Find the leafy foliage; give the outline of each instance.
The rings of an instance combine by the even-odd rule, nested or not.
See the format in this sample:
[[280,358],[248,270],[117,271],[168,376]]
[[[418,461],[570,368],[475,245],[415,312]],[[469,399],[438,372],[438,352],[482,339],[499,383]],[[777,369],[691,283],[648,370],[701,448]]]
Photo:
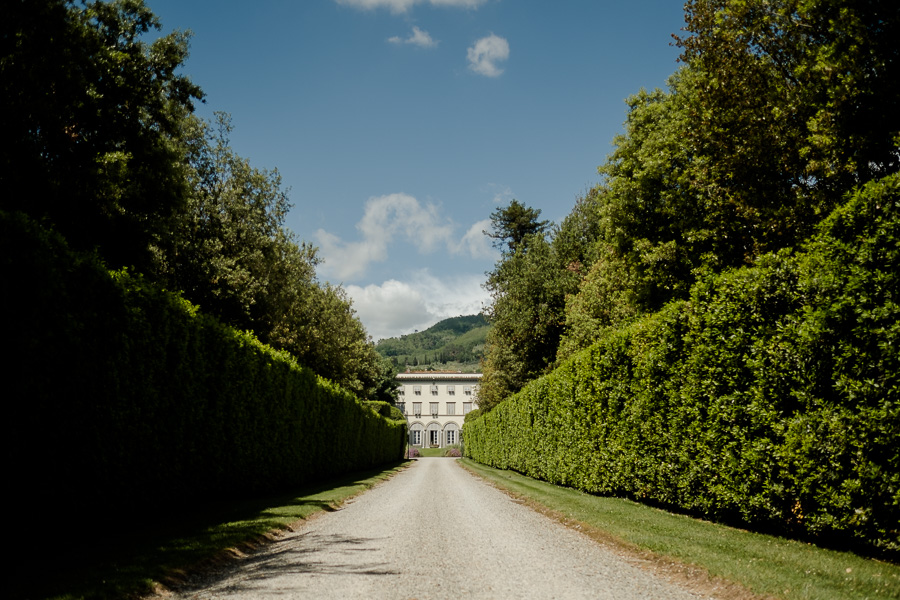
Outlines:
[[315,268],[319,261],[315,247],[295,241],[293,234],[284,227],[284,219],[290,206],[278,172],[256,169],[230,148],[231,119],[225,113],[217,113],[215,127],[194,118],[185,119],[191,189],[188,209],[181,214],[174,235],[174,251],[158,276],[207,313],[238,329],[250,330],[263,342],[291,353],[298,361],[364,399],[393,400],[392,372],[376,353],[343,288],[317,282]]
[[516,392],[528,381],[546,372],[552,367],[563,328],[566,295],[574,290],[578,278],[573,272],[559,268],[560,259],[554,248],[540,236],[528,236],[513,254],[506,254],[489,275],[486,286],[492,295],[492,303],[487,312],[492,326],[486,341],[486,354],[479,394],[479,405],[488,410],[507,395]]
[[576,251],[574,242],[561,249],[547,241],[544,232],[548,223],[536,221],[540,213],[514,201],[505,209],[499,209],[492,214],[492,228],[500,240],[507,240],[508,251],[503,252],[493,271],[489,273],[485,286],[492,296],[491,304],[485,311],[492,325],[485,344],[486,354],[483,364],[483,374],[479,394],[479,405],[486,411],[510,394],[516,392],[528,381],[552,368],[563,327],[566,295],[574,291],[578,280],[576,262],[569,256]]
[[314,280],[317,261],[314,249],[304,244],[298,247],[284,227],[284,219],[290,207],[278,173],[256,169],[232,150],[229,138],[232,128],[230,118],[226,113],[217,113],[215,127],[193,117],[186,119],[184,125],[188,148],[187,160],[190,168],[191,193],[187,210],[180,214],[179,226],[174,232],[174,250],[161,275],[168,286],[181,291],[189,300],[233,327],[253,330],[266,339],[284,310],[297,300],[298,286],[309,285]]
[[496,209],[491,215],[491,230],[483,232],[494,240],[494,245],[510,253],[515,253],[528,236],[534,236],[542,234],[548,226],[548,221],[538,221],[541,210],[528,207],[513,199],[508,206]]
[[710,156],[710,174],[742,204],[757,201],[785,203],[795,208],[795,213],[834,206],[849,188],[900,170],[900,158],[896,151],[900,126],[900,61],[900,49],[896,43],[900,20],[895,4],[887,0],[797,0],[760,1],[693,0],[686,5],[687,36],[680,40],[684,59],[705,84],[697,88],[698,126],[695,131]]
[[33,2],[14,2],[6,7],[0,30],[0,95],[2,102],[0,113],[0,183],[4,190],[1,209],[22,211],[38,219],[47,219],[79,250],[99,248],[103,258],[112,266],[132,265],[148,271],[154,264],[153,246],[167,246],[165,238],[174,217],[185,205],[188,189],[181,160],[180,124],[203,94],[186,76],[175,74],[188,52],[188,35],[176,31],[147,44],[143,38],[160,23],[140,0],[78,3],[70,0],[44,0]]

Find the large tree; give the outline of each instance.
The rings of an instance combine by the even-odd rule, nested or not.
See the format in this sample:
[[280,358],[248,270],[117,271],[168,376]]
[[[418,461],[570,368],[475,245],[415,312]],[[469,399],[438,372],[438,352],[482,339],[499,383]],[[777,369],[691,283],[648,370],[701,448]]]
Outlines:
[[179,290],[204,311],[237,328],[252,330],[262,341],[289,352],[322,375],[367,398],[390,397],[390,378],[343,290],[316,281],[316,250],[299,241],[282,225],[289,206],[278,172],[255,168],[231,149],[228,138],[231,128],[227,115],[219,115],[214,126],[192,117],[193,102],[203,95],[179,70],[188,54],[188,35],[178,32],[147,41],[161,25],[142,1],[14,0],[5,10],[0,25],[0,181],[0,209],[22,211],[59,231],[76,250],[97,251],[109,267],[129,266],[172,289]]
[[75,2],[71,0],[19,0],[5,4],[0,29],[0,183],[4,190],[2,208],[21,211],[54,225],[76,249],[97,249],[110,266],[134,265],[146,271],[154,262],[152,247],[164,246],[173,218],[184,206],[188,194],[180,143],[181,121],[203,94],[186,76],[176,73],[188,54],[188,34],[174,32],[147,43],[147,35],[161,25],[141,0],[118,0],[111,2]]
[[686,34],[678,40],[685,66],[670,78],[667,91],[640,92],[628,100],[629,110],[625,133],[615,139],[616,148],[600,171],[605,177],[597,214],[600,233],[594,263],[568,304],[563,349],[565,356],[588,344],[605,330],[644,312],[656,310],[672,298],[684,297],[698,274],[751,264],[763,253],[799,244],[853,187],[900,170],[900,18],[894,2],[884,0],[693,0],[686,5]]
[[479,395],[480,407],[488,410],[531,380],[548,371],[554,363],[563,327],[566,294],[574,292],[578,279],[575,271],[568,269],[569,262],[545,237],[548,221],[538,221],[541,212],[513,201],[507,209],[491,214],[493,237],[508,246],[484,285],[493,297],[486,313],[492,325],[485,344],[484,372]]
[[185,120],[188,178],[191,187],[186,210],[181,214],[173,231],[173,249],[169,254],[162,275],[169,286],[182,291],[185,296],[204,310],[236,328],[252,330],[267,343],[271,332],[291,304],[298,302],[298,291],[313,282],[318,261],[315,249],[304,243],[297,243],[283,222],[291,204],[278,172],[255,168],[231,148],[229,138],[232,128],[230,117],[224,113],[217,113],[214,125],[193,117]]
[[527,236],[545,232],[549,222],[539,220],[541,210],[528,207],[513,199],[508,206],[498,208],[490,214],[491,228],[483,233],[494,240],[494,246],[510,253],[514,253]]
[[394,401],[393,367],[379,354],[352,306],[352,302],[343,288],[325,283],[309,282],[297,287],[297,299],[269,335],[269,343],[292,354],[303,364],[365,399]]
[[[687,66],[685,103],[687,125],[681,133],[692,158],[687,180],[703,211],[738,226],[724,228],[713,222],[712,232],[741,240],[749,263],[761,252],[794,245],[808,236],[815,224],[830,212],[851,188],[900,170],[900,44],[900,12],[893,0],[693,0],[686,5],[686,35],[678,39]],[[736,264],[732,255],[724,263]]]
[[173,232],[173,250],[163,266],[161,278],[206,312],[239,329],[250,329],[263,342],[293,354],[299,362],[366,399],[391,399],[393,372],[382,362],[343,289],[318,282],[315,269],[319,262],[315,247],[296,240],[283,223],[290,205],[278,172],[255,168],[230,147],[231,120],[227,114],[218,113],[214,125],[192,117],[184,122],[191,191],[186,211],[181,215]]
[[900,44],[900,13],[894,0],[692,0],[686,4],[686,36],[679,39],[685,61],[706,83],[698,88],[698,134],[708,145],[722,174],[734,173],[734,187],[752,184],[753,177],[767,181],[815,209],[830,209],[849,188],[900,170]]

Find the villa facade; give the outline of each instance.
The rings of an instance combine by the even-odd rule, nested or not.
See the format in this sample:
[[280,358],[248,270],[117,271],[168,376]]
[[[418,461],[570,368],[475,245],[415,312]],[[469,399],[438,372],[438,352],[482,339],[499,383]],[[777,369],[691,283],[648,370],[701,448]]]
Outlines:
[[409,444],[418,447],[443,447],[460,443],[460,437],[465,415],[478,407],[478,387],[482,375],[478,373],[406,372],[397,375],[399,396],[397,405],[407,418],[409,426]]

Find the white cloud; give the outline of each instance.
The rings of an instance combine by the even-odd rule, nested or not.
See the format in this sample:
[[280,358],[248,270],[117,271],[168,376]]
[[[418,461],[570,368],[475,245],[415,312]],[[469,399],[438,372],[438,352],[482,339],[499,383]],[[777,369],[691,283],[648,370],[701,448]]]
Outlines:
[[405,39],[395,36],[388,39],[388,42],[396,44],[410,44],[425,48],[432,48],[437,46],[438,42],[433,39],[428,32],[422,30],[415,26],[413,26],[413,30],[409,37]]
[[458,8],[476,8],[488,0],[428,0],[429,4],[436,6],[444,6]]
[[355,225],[361,236],[357,241],[346,242],[339,237],[321,228],[314,235],[324,261],[322,271],[328,276],[335,276],[340,282],[363,275],[370,264],[387,261],[389,247],[396,241],[405,241],[414,245],[421,255],[443,250],[452,255],[461,255],[475,259],[496,258],[496,251],[490,246],[490,240],[481,233],[490,228],[490,220],[481,220],[470,226],[461,238],[457,239],[456,226],[452,220],[442,215],[438,206],[430,203],[423,205],[413,196],[399,193],[370,198],[366,203],[363,218]]
[[504,38],[491,34],[490,36],[480,39],[471,47],[467,50],[467,56],[469,63],[469,68],[477,73],[490,77],[496,77],[503,73],[503,69],[498,68],[497,63],[507,60],[509,56],[509,46],[508,41]]
[[319,228],[315,235],[324,260],[323,271],[336,274],[339,279],[351,278],[364,272],[369,262],[379,262],[385,260],[387,256],[387,246],[378,240],[364,240],[360,242],[344,243],[339,237]]
[[421,205],[416,198],[402,193],[370,198],[366,203],[364,215],[356,226],[362,239],[355,242],[346,243],[336,236],[322,229],[318,230],[315,235],[325,261],[324,270],[335,274],[341,279],[348,279],[363,273],[370,263],[387,260],[389,246],[397,238],[412,242],[422,254],[431,252],[441,247],[450,247],[452,243],[453,226],[449,219],[441,217],[437,207],[432,204]]
[[411,281],[403,282],[392,279],[378,285],[358,286],[352,285],[344,287],[353,300],[354,309],[370,335],[376,340],[400,335],[424,329],[445,318],[479,313],[490,297],[482,287],[484,275],[465,275],[439,279],[425,269],[414,273]]
[[443,7],[475,9],[487,0],[334,0],[339,4],[366,10],[372,10],[382,8],[388,9],[394,13],[405,13],[415,5],[426,3],[434,6]]
[[497,258],[499,253],[492,247],[490,238],[482,232],[489,230],[491,226],[491,220],[487,219],[477,222],[472,225],[460,241],[454,245],[451,249],[454,254],[467,254],[475,259],[484,258]]

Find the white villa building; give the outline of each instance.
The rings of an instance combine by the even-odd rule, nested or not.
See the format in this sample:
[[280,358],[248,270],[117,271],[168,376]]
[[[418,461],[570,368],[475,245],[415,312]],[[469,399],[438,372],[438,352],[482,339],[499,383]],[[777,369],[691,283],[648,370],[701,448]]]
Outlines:
[[406,415],[409,426],[410,445],[420,447],[442,447],[460,443],[460,435],[465,415],[478,407],[478,387],[482,374],[477,373],[434,372],[406,372],[397,375],[399,386],[398,408]]

